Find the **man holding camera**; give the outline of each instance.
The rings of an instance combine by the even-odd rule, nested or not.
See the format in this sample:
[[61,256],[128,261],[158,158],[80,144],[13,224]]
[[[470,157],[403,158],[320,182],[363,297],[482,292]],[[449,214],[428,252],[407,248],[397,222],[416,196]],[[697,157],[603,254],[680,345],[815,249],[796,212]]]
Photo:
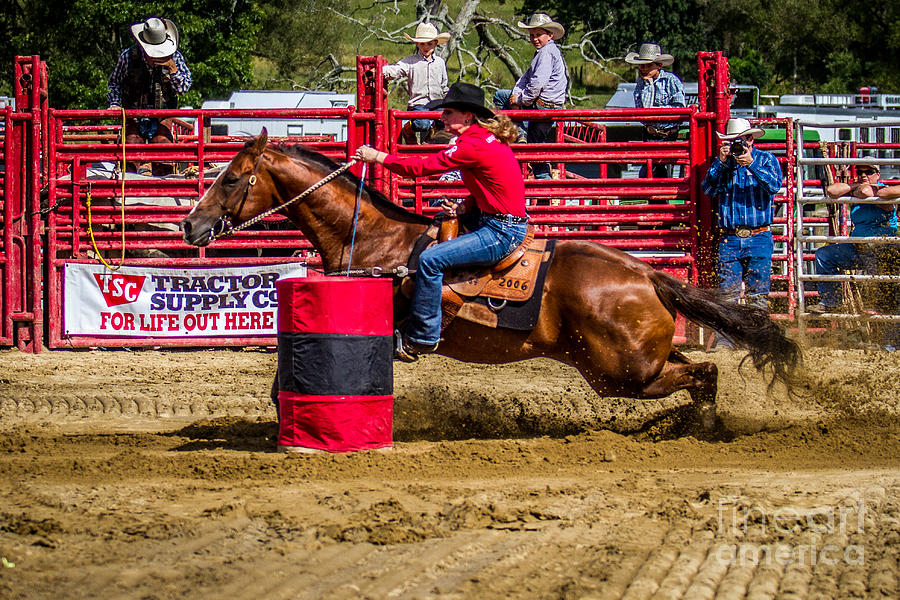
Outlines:
[[702,183],[703,192],[718,201],[717,221],[721,234],[718,249],[718,272],[720,287],[735,301],[739,300],[743,282],[745,303],[766,309],[769,294],[774,244],[770,226],[774,217],[774,196],[781,187],[783,176],[780,165],[773,154],[754,147],[755,140],[764,134],[762,129],[752,127],[747,119],[733,118],[727,122],[725,134],[718,133],[721,143],[717,156],[713,161]]
[[[140,109],[174,109],[178,107],[178,96],[188,91],[192,83],[192,75],[184,58],[179,49],[179,31],[172,20],[152,17],[145,21],[133,24],[130,31],[138,43],[122,51],[109,78],[107,102],[109,108]],[[173,118],[140,117],[126,121],[124,136],[126,144],[155,143],[170,143],[174,142],[173,127]],[[175,168],[169,163],[153,163],[150,169],[143,174],[159,176],[171,174]],[[125,170],[132,172],[144,171],[135,163],[129,162]]]

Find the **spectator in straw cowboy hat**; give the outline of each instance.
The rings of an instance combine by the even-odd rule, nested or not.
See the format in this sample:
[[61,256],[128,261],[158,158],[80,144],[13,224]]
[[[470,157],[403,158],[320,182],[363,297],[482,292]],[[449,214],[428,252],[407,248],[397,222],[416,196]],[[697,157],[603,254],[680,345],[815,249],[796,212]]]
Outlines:
[[[625,57],[625,62],[637,66],[638,75],[634,92],[634,99],[636,108],[669,107],[682,107],[686,105],[683,84],[676,75],[663,69],[674,62],[674,56],[661,52],[661,47],[654,43],[642,43],[637,52],[629,52]],[[654,122],[645,124],[646,136],[651,139],[673,139],[677,138],[678,122],[664,123]]]
[[[655,43],[642,43],[637,52],[629,52],[625,57],[625,62],[637,66],[638,75],[634,92],[635,108],[672,107],[682,107],[686,105],[685,96],[682,82],[676,75],[663,69],[674,62],[674,56],[662,52],[661,47]],[[677,139],[680,122],[644,122],[643,141],[654,140],[671,141]],[[670,169],[668,165],[655,165],[653,171],[653,177],[670,177]],[[640,177],[646,176],[646,166],[641,171]]]
[[747,119],[733,118],[728,120],[725,135],[717,132],[721,145],[702,183],[704,193],[718,201],[717,222],[721,234],[718,249],[718,272],[720,288],[735,302],[740,298],[742,282],[745,288],[745,300],[747,304],[767,308],[774,244],[770,226],[774,217],[774,196],[781,186],[783,175],[775,155],[754,147],[755,140],[764,134],[763,130],[752,126]]
[[[518,22],[517,27],[528,30],[531,43],[536,50],[531,64],[512,89],[501,89],[495,93],[493,101],[497,109],[539,109],[548,110],[564,108],[568,83],[565,61],[555,41],[563,37],[565,33],[565,28],[545,13],[533,13],[526,22]],[[531,143],[545,142],[552,140],[553,121],[533,121],[528,122],[527,133],[527,141]],[[532,167],[535,178],[542,179],[551,179],[550,167],[549,163],[535,163]]]
[[[175,109],[178,105],[177,96],[190,90],[192,76],[184,57],[178,50],[179,42],[178,29],[171,20],[152,17],[131,26],[131,32],[138,43],[122,52],[108,80],[108,107],[130,109]],[[125,142],[130,144],[137,143],[164,143],[173,141],[172,119],[140,118],[127,120],[125,128]],[[173,165],[153,163],[152,174],[163,175],[172,173]],[[136,164],[130,162],[126,170],[137,172]]]
[[[448,78],[445,60],[434,52],[437,46],[445,43],[451,38],[449,33],[440,33],[432,23],[420,23],[416,28],[414,37],[404,33],[405,38],[414,43],[417,49],[416,53],[402,59],[396,63],[383,68],[384,79],[392,80],[406,77],[409,96],[408,110],[427,110],[426,106],[428,102],[443,98],[448,90]],[[432,127],[433,123],[431,119],[413,119],[405,124],[402,131],[403,141],[408,144],[418,143],[416,132],[428,132]]]

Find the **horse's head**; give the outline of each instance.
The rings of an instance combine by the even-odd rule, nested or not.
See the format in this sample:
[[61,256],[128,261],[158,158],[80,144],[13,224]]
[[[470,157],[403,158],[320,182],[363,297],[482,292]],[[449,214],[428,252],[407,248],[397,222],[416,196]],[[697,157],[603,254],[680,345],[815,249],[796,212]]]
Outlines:
[[270,208],[272,200],[272,194],[263,191],[257,177],[267,142],[267,132],[265,127],[259,136],[248,141],[222,172],[181,224],[185,242],[197,246],[206,246],[216,237],[228,231],[230,227],[246,221]]

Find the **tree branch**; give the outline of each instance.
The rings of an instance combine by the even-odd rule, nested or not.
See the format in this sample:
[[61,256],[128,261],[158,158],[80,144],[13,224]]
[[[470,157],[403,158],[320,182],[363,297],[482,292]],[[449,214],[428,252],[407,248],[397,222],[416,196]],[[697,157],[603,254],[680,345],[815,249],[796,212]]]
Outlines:
[[481,43],[486,49],[494,54],[507,68],[516,80],[520,78],[523,72],[515,60],[506,47],[501,45],[486,26],[486,22],[476,24],[476,31],[479,37]]

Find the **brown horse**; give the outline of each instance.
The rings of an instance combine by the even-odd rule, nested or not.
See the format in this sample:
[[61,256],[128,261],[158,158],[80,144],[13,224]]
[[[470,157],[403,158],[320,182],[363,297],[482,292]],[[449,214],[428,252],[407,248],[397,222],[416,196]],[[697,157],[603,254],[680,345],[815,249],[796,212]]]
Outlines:
[[[444,330],[438,353],[466,362],[495,364],[545,356],[575,367],[601,397],[662,398],[684,388],[690,393],[689,419],[706,429],[714,427],[718,368],[711,362],[693,363],[673,346],[676,310],[693,321],[723,333],[747,351],[757,369],[770,371],[772,385],[777,379],[787,384],[789,390],[801,357],[800,349],[763,310],[721,300],[715,292],[698,288],[657,270],[619,250],[587,241],[560,241],[546,277],[541,309],[536,327],[529,332],[490,328],[457,318]],[[359,216],[352,261],[350,250],[360,180],[352,176],[343,175],[282,210],[320,252],[326,273],[354,267],[381,267],[386,270],[406,264],[416,241],[429,227],[431,219],[404,210],[373,190],[363,189],[359,203]],[[301,147],[282,151],[266,147],[266,132],[247,142],[182,223],[185,242],[200,246],[207,245],[226,219],[236,225],[288,201],[339,167],[329,159]]]

